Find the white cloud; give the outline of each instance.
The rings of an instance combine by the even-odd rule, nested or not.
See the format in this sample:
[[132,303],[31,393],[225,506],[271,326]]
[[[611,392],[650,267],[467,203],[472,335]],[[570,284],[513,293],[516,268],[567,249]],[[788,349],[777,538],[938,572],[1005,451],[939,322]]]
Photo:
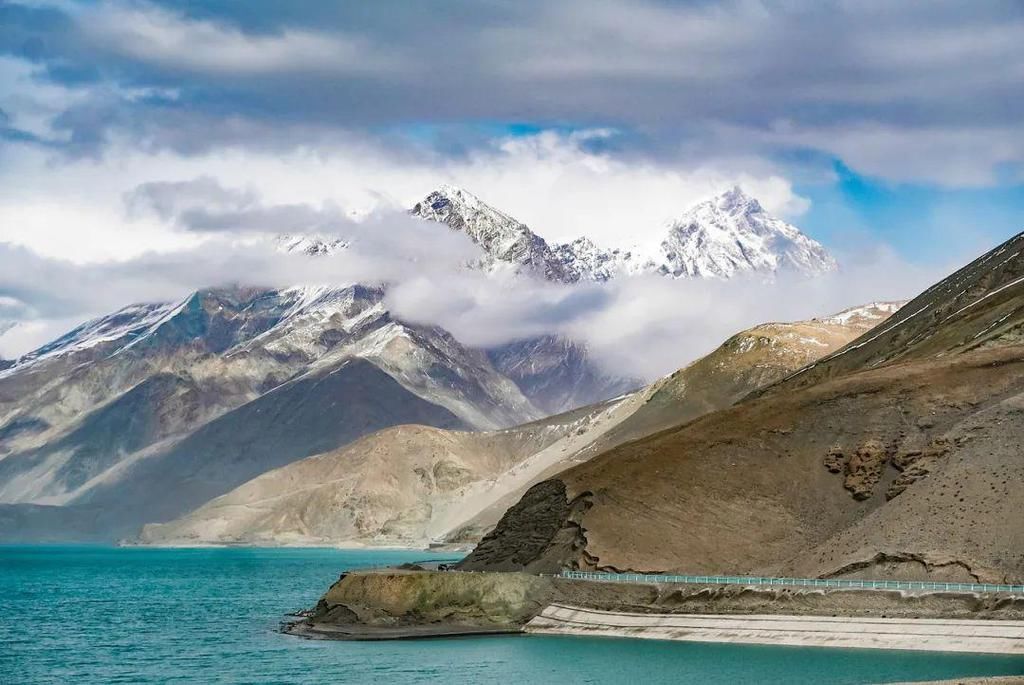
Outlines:
[[31,316],[0,337],[0,356],[14,356],[57,336],[90,316],[105,314],[129,303],[175,300],[199,288],[236,283],[267,287],[282,287],[300,284],[333,285],[386,282],[389,286],[386,304],[396,316],[409,322],[443,327],[466,345],[488,346],[542,334],[560,334],[587,344],[597,361],[613,373],[650,379],[668,373],[710,350],[737,331],[765,321],[805,319],[869,301],[910,297],[944,274],[945,268],[919,269],[882,250],[859,260],[849,257],[845,272],[808,280],[676,280],[654,276],[623,277],[603,284],[559,285],[501,271],[488,275],[462,266],[480,253],[462,234],[451,232],[444,226],[384,212],[376,213],[359,224],[350,247],[326,258],[280,253],[269,240],[239,240],[222,233],[197,247],[106,263],[80,264],[39,257],[23,249],[0,245],[0,292],[12,293],[10,311],[29,308]]
[[0,359],[11,359],[54,340],[90,317],[86,315],[72,317],[49,319],[37,319],[26,321],[6,322],[11,325],[5,327],[4,323],[0,321]]
[[[83,159],[54,162],[42,151],[26,146],[7,145],[9,162],[0,169],[0,240],[25,245],[47,255],[80,261],[126,258],[150,250],[163,250],[195,244],[198,240],[157,217],[124,211],[124,195],[144,183],[190,183],[205,176],[221,186],[259,195],[269,205],[333,206],[358,215],[382,208],[406,209],[443,181],[456,183],[523,221],[548,240],[563,241],[585,235],[610,246],[657,242],[664,236],[663,223],[699,201],[738,183],[761,200],[769,210],[793,217],[806,209],[808,202],[794,193],[790,182],[763,161],[761,173],[737,172],[732,164],[693,166],[684,161],[654,161],[591,151],[586,144],[608,133],[599,131],[568,134],[545,132],[530,136],[500,138],[465,157],[451,159],[432,154],[401,154],[382,144],[365,140],[337,139],[314,150],[300,149],[287,154],[231,149],[194,156],[148,152],[126,143],[110,150],[102,160]],[[295,230],[293,226],[281,225],[281,233]]]
[[79,20],[85,35],[110,50],[138,60],[178,69],[227,74],[254,75],[298,71],[322,71],[338,73],[369,73],[392,69],[399,63],[395,57],[385,55],[366,40],[339,32],[321,33],[305,30],[285,30],[269,35],[246,34],[235,27],[206,20],[191,19],[151,5],[109,2],[99,5],[94,11],[82,13]]
[[707,353],[736,332],[764,322],[804,320],[872,301],[910,298],[953,268],[940,267],[921,268],[906,263],[889,251],[880,248],[858,258],[851,255],[844,271],[807,280],[781,278],[769,284],[757,279],[711,280],[676,280],[655,276],[624,277],[606,283],[566,286],[521,279],[485,279],[473,274],[462,274],[441,282],[419,279],[399,282],[389,293],[387,302],[396,315],[413,321],[441,325],[466,344],[486,346],[546,333],[560,334],[586,343],[597,361],[613,373],[650,379],[664,375]]
[[[764,164],[762,174],[743,174],[710,165],[696,167],[595,152],[592,145],[610,132],[591,131],[502,138],[462,158],[404,154],[374,142],[337,139],[314,152],[302,149],[285,155],[233,150],[191,157],[116,147],[102,160],[77,160],[57,166],[28,148],[17,148],[16,167],[0,170],[0,241],[28,246],[44,257],[8,245],[0,272],[0,290],[33,307],[29,322],[0,338],[0,348],[9,356],[76,318],[104,314],[131,302],[175,299],[194,289],[233,282],[280,287],[301,283],[338,284],[365,281],[392,283],[388,301],[398,316],[443,327],[468,344],[490,345],[540,333],[559,333],[584,341],[614,372],[651,377],[668,371],[709,350],[738,329],[770,319],[791,319],[823,314],[870,299],[904,297],[925,283],[919,272],[889,256],[871,268],[858,268],[844,279],[816,281],[814,285],[673,281],[661,278],[624,278],[605,285],[561,286],[502,275],[489,279],[459,267],[478,252],[460,233],[406,217],[402,211],[440,182],[455,181],[523,220],[549,239],[562,240],[585,234],[612,245],[660,239],[663,220],[738,181],[771,209],[793,215],[807,206],[786,180]],[[288,233],[297,229],[323,231],[353,239],[352,248],[331,259],[313,260],[275,252],[269,242],[246,240],[246,234]]]
[[5,95],[1,107],[8,120],[7,124],[11,127],[46,139],[53,133],[53,120],[69,107],[80,103],[87,98],[87,93],[50,82],[38,77],[40,69],[29,61],[0,54],[0,91]]
[[496,206],[505,209],[546,237],[563,242],[586,234],[599,243],[617,246],[658,241],[664,237],[664,223],[700,201],[738,184],[757,197],[769,211],[793,218],[808,209],[809,201],[796,195],[789,181],[770,168],[760,175],[738,171],[732,166],[717,166],[712,159],[704,164],[662,162],[616,157],[610,154],[587,151],[585,144],[592,137],[606,132],[585,132],[566,135],[544,131],[538,135],[500,140],[493,149],[475,153],[464,163],[451,165],[446,171],[451,178]]

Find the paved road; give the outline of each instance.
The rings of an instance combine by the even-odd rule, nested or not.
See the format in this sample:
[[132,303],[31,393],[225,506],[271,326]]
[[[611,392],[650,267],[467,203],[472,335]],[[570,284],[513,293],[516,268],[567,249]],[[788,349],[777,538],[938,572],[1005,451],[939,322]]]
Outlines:
[[1003,585],[997,584],[915,581],[791,578],[732,576],[709,576],[594,572],[565,570],[560,575],[564,578],[600,582],[654,584],[677,583],[683,584],[806,587],[873,589],[926,590],[965,593],[987,592],[1014,593],[1024,593],[1024,585]]

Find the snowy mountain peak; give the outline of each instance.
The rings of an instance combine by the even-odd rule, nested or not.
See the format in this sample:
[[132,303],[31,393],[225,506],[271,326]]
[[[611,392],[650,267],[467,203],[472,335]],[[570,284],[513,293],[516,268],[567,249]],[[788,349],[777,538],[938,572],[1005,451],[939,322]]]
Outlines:
[[501,263],[508,263],[556,282],[604,281],[621,274],[638,273],[658,273],[674,277],[700,277],[727,278],[746,273],[773,275],[782,271],[813,275],[835,270],[836,262],[822,246],[795,227],[769,214],[757,200],[736,186],[695,206],[667,226],[667,234],[655,256],[647,257],[633,251],[603,248],[586,236],[564,244],[550,244],[520,221],[486,203],[465,189],[443,183],[413,207],[410,214],[424,219],[444,223],[454,230],[462,231],[484,250],[487,256],[482,264],[486,268],[498,268]]
[[576,281],[606,281],[620,275],[648,271],[657,271],[657,266],[652,261],[644,260],[634,252],[617,248],[609,249],[600,247],[589,238],[584,236],[576,239],[569,243],[555,245],[554,251]]
[[661,244],[662,272],[677,277],[706,277],[727,278],[744,273],[761,273],[774,274],[781,271],[791,271],[806,275],[813,275],[836,270],[836,262],[823,246],[805,235],[797,228],[767,213],[757,200],[744,193],[738,186],[698,204],[668,225],[668,235]]
[[759,213],[764,211],[759,202],[754,198],[748,195],[738,186],[734,186],[731,189],[708,201],[713,203],[722,211],[731,214],[752,214]]
[[521,222],[484,202],[474,195],[456,186],[444,183],[409,210],[412,215],[427,220],[444,223],[454,230],[463,232],[487,254],[484,267],[491,268],[499,266],[499,262],[508,263],[535,273],[549,280],[568,283],[578,280],[565,266],[546,241]]
[[279,251],[292,253],[301,252],[311,256],[317,256],[331,254],[348,247],[349,243],[343,239],[312,235],[301,235],[281,234],[276,238]]

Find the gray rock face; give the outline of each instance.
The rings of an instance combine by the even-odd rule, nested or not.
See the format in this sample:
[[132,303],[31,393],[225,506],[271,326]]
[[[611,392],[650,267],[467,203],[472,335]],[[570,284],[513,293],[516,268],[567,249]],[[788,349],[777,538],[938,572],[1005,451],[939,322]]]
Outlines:
[[485,268],[492,268],[503,263],[522,267],[551,281],[570,283],[579,280],[579,274],[571,271],[545,240],[533,232],[524,224],[485,203],[467,191],[448,185],[442,185],[412,208],[410,214],[426,220],[444,223],[454,230],[463,232],[475,243],[479,245],[486,255],[484,264]]
[[410,423],[462,429],[466,425],[449,410],[415,396],[372,363],[362,359],[350,359],[338,367],[292,380],[248,403],[209,422],[175,444],[123,467],[120,477],[95,486],[74,499],[73,503],[105,508],[119,508],[127,518],[132,517],[137,524],[167,520],[201,504],[266,471],[349,442],[361,436],[393,425]]

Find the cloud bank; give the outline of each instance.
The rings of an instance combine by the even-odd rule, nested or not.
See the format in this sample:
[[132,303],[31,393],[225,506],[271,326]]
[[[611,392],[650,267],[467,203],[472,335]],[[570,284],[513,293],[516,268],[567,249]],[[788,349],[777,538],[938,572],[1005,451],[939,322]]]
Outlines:
[[[34,0],[0,3],[0,326],[20,322],[0,337],[0,354],[14,355],[81,320],[138,300],[173,298],[193,289],[257,275],[268,285],[296,284],[314,276],[329,283],[367,278],[392,282],[391,305],[408,317],[425,317],[475,341],[557,331],[586,340],[604,360],[648,375],[672,368],[752,322],[818,315],[869,299],[906,297],[944,269],[919,266],[940,247],[952,266],[1010,231],[1024,205],[1024,50],[1024,9],[1018,1],[920,3],[633,0],[411,3],[225,3],[214,0]],[[452,268],[471,247],[410,229],[401,212],[443,181],[462,186],[556,242],[586,235],[610,247],[649,243],[662,238],[663,222],[709,196],[738,183],[771,211],[802,224],[832,249],[846,244],[844,283],[711,284],[634,279],[570,290],[534,283],[486,281]],[[351,251],[310,268],[274,252],[268,237],[281,232],[354,237]],[[905,213],[875,211],[910,197]],[[901,248],[898,257],[879,244],[883,237]]]
[[[811,318],[870,300],[908,298],[942,274],[935,270],[916,269],[890,254],[875,254],[870,262],[852,264],[842,273],[809,281],[781,278],[770,284],[757,280],[675,280],[654,276],[623,277],[601,284],[560,285],[503,270],[488,274],[464,266],[482,253],[462,235],[439,225],[396,214],[381,214],[333,226],[334,234],[349,242],[346,248],[324,257],[281,252],[259,217],[274,210],[256,203],[254,222],[248,214],[220,213],[200,246],[145,255],[116,262],[80,264],[39,256],[25,249],[0,243],[0,316],[16,314],[24,322],[0,337],[0,356],[12,357],[56,337],[71,327],[83,313],[106,314],[129,303],[175,300],[204,287],[233,284],[283,288],[299,284],[342,286],[357,282],[387,284],[386,304],[395,316],[411,323],[444,327],[465,345],[485,347],[543,334],[562,335],[586,344],[599,364],[612,373],[651,379],[671,371],[709,351],[738,330],[766,321]],[[180,222],[197,220],[187,204],[175,216]],[[204,215],[196,226],[212,226]]]
[[349,132],[495,122],[527,122],[533,126],[616,127],[640,133],[639,149],[652,156],[685,148],[694,153],[766,154],[812,151],[842,158],[855,169],[895,181],[988,185],[1022,177],[1022,148],[1024,9],[1014,0],[968,3],[944,0],[927,3],[621,0],[495,3],[461,0],[438,5],[380,3],[191,3],[110,1],[6,3],[0,10],[0,54],[10,55],[0,69],[18,82],[17,96],[4,103],[8,137],[29,137],[72,154],[97,155],[122,138],[152,149],[194,153],[225,146],[286,150]]

